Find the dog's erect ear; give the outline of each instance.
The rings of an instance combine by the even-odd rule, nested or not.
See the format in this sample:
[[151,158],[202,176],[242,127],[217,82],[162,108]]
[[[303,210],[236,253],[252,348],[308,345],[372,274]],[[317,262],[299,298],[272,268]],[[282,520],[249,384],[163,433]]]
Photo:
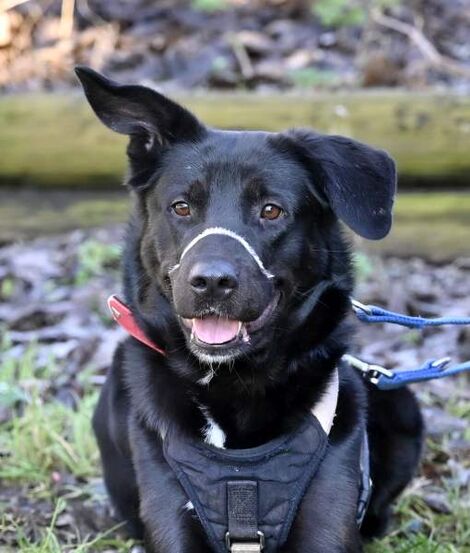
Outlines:
[[75,71],[83,87],[87,99],[96,115],[107,127],[119,133],[129,135],[131,139],[127,150],[132,165],[128,184],[136,186],[143,185],[154,169],[160,149],[177,142],[194,141],[201,136],[205,129],[195,116],[181,106],[155,91],[147,87],[136,85],[121,85],[87,67],[77,66]]
[[130,135],[145,133],[153,135],[163,143],[169,143],[179,140],[194,140],[204,128],[193,115],[181,106],[155,91],[147,87],[136,85],[122,85],[108,79],[102,75],[87,67],[77,66],[75,71],[84,89],[86,97],[94,111],[101,121],[111,129],[119,133]]
[[309,172],[315,192],[321,201],[326,202],[335,214],[354,231],[362,237],[376,240],[385,237],[391,228],[393,203],[396,190],[396,174],[395,163],[387,153],[346,137],[322,135],[306,130],[294,130],[282,135],[289,141],[293,141],[296,152]]

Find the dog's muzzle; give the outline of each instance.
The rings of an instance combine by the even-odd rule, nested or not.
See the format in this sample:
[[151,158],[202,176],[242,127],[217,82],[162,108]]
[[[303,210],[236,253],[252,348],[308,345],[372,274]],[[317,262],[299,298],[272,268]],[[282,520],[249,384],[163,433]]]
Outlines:
[[[252,246],[246,239],[233,231],[222,227],[211,227],[204,230],[190,241],[183,250],[178,263],[170,269],[169,274],[173,284],[173,292],[176,309],[181,318],[185,328],[190,329],[191,341],[200,346],[223,347],[250,341],[245,323],[267,319],[263,315],[272,313],[273,297],[272,274],[264,265],[260,257]],[[210,237],[223,237],[231,240],[216,240],[206,243],[205,239]]]

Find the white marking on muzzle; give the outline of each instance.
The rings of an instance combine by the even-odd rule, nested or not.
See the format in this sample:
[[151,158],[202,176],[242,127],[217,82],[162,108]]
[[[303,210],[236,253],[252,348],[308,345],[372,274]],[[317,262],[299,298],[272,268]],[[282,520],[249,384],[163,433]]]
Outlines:
[[245,249],[254,260],[263,274],[269,279],[274,278],[274,275],[267,270],[259,256],[247,240],[233,231],[222,227],[210,227],[203,231],[190,241],[188,245],[184,248],[179,261],[175,266],[170,269],[170,273],[178,269],[184,257],[192,247],[193,247],[201,240],[208,236],[215,235],[220,235],[227,236],[238,241]]

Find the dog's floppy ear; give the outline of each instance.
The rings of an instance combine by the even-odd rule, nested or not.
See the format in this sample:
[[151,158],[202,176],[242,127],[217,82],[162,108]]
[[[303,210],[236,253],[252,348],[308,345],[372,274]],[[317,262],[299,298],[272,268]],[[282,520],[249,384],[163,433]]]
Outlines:
[[396,190],[396,174],[395,163],[387,153],[346,137],[323,135],[306,130],[294,130],[282,135],[292,142],[297,153],[310,174],[315,193],[320,200],[328,204],[334,213],[355,232],[363,237],[376,240],[385,237],[391,228],[393,203]]
[[147,87],[136,85],[122,85],[109,79],[87,67],[77,66],[75,71],[83,87],[87,99],[98,118],[113,131],[131,136],[128,151],[131,167],[128,184],[138,186],[144,185],[155,169],[159,150],[179,141],[194,141],[204,133],[204,127],[195,116],[181,106],[155,91]]

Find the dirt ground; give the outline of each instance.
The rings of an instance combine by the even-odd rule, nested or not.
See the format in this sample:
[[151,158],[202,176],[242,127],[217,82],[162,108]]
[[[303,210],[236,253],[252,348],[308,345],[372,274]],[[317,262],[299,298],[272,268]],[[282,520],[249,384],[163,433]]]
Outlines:
[[[350,90],[363,87],[401,87],[413,90],[443,89],[470,94],[470,13],[467,0],[369,0],[237,0],[10,0],[0,2],[0,94],[43,91],[69,91],[78,85],[71,70],[75,64],[88,64],[122,82],[140,82],[166,91],[205,89],[253,91],[260,94],[295,88],[309,90]],[[90,417],[116,344],[125,336],[111,321],[105,306],[108,294],[119,292],[119,256],[122,225],[0,245],[0,553],[137,552],[140,546],[127,540],[111,512],[101,477],[97,448],[90,427]],[[367,546],[367,553],[470,553],[470,391],[468,375],[414,386],[426,420],[427,440],[419,473],[396,505],[394,521],[387,537]],[[417,316],[464,315],[470,314],[470,257],[461,257],[442,266],[419,258],[374,257],[358,254],[356,298],[363,301]],[[356,322],[355,355],[392,368],[414,368],[426,359],[450,356],[454,362],[470,359],[470,328],[445,327],[418,331],[388,326],[369,326]]]
[[77,85],[71,68],[76,64],[88,64],[123,82],[139,82],[157,86],[164,90],[205,88],[268,91],[292,88],[316,89],[320,88],[401,87],[420,90],[431,87],[444,87],[468,93],[470,86],[470,48],[469,33],[470,13],[466,0],[415,0],[408,2],[397,0],[252,0],[82,0],[71,1],[47,0],[12,1],[5,3],[14,7],[5,11],[0,4],[0,90],[9,92],[68,89]]
[[[133,546],[119,532],[112,517],[101,478],[96,448],[90,429],[90,415],[114,348],[124,334],[111,321],[104,305],[107,295],[119,291],[119,243],[124,227],[82,231],[0,247],[0,324],[2,329],[0,387],[0,552],[127,551]],[[427,424],[427,445],[419,473],[398,504],[391,533],[386,539],[369,546],[368,552],[405,551],[468,552],[470,479],[470,392],[466,376],[415,386]],[[358,281],[356,297],[366,303],[373,303],[406,313],[430,316],[470,314],[470,259],[461,258],[444,266],[432,265],[421,259],[374,258],[359,254],[356,261]],[[394,368],[413,368],[426,359],[450,356],[454,362],[470,358],[470,328],[449,327],[419,331],[357,323],[355,352],[362,358]]]

